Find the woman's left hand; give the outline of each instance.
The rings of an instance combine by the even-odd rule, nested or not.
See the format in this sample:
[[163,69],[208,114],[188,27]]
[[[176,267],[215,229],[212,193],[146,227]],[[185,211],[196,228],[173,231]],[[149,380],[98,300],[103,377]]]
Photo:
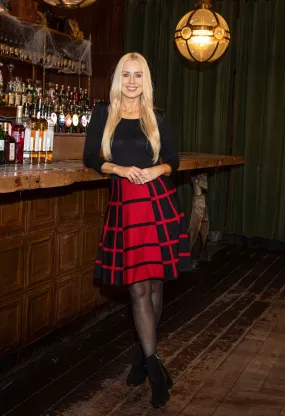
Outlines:
[[[158,165],[153,167],[142,169],[142,171],[144,174],[144,183],[150,182],[150,181],[154,180],[160,176],[164,174],[164,169],[162,165]],[[138,184],[140,182],[134,182]]]

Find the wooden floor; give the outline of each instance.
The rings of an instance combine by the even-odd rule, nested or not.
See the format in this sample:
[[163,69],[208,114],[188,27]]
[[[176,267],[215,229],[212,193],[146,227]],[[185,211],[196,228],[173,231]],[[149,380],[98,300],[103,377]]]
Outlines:
[[168,405],[158,410],[152,409],[149,403],[150,391],[148,383],[138,388],[127,388],[125,381],[130,365],[134,340],[128,308],[83,332],[32,364],[11,374],[1,381],[1,415],[26,416],[52,416],[56,415],[71,416],[139,416],[166,415],[201,416],[285,416],[285,253],[281,254],[247,249],[226,248],[217,253],[210,264],[165,287],[165,306],[159,331],[160,335],[159,354],[166,364],[175,382]]

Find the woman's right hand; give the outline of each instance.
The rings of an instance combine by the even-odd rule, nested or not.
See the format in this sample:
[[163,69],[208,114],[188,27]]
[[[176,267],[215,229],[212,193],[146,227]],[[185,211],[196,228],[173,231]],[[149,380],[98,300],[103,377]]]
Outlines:
[[140,169],[134,166],[128,167],[118,166],[114,166],[113,169],[113,173],[121,177],[126,178],[132,183],[139,184],[144,184],[146,180],[147,179],[145,174],[142,169]]

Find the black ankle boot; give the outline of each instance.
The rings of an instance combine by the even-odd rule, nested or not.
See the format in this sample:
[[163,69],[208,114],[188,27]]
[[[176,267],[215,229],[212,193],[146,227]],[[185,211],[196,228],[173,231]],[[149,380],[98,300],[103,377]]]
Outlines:
[[139,342],[137,342],[135,346],[134,353],[134,358],[130,372],[128,375],[127,380],[127,385],[130,386],[138,386],[142,384],[146,381],[146,374],[145,363],[144,359],[145,359],[143,351]]
[[145,362],[149,380],[151,385],[152,391],[152,398],[151,403],[154,408],[158,408],[162,406],[169,400],[170,396],[168,390],[166,378],[165,374],[163,370],[160,362],[157,356],[153,354],[147,358],[146,358]]
[[167,385],[168,389],[171,389],[173,386],[173,382],[170,375],[169,374],[166,368],[160,360],[160,362],[161,366],[166,378]]

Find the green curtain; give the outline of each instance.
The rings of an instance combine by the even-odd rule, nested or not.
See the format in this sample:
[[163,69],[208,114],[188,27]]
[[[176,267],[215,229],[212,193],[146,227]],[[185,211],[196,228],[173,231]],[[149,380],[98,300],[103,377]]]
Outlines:
[[[230,27],[232,39],[228,50],[219,62],[208,64],[190,64],[181,58],[174,45],[173,35],[177,24],[181,17],[193,8],[195,0],[127,0],[126,5],[126,29],[125,52],[137,51],[143,54],[149,62],[154,82],[156,105],[166,110],[171,122],[179,151],[197,151],[207,153],[245,155],[246,159],[245,167],[210,170],[208,199],[211,225],[211,229],[250,236],[256,235],[268,238],[275,238],[285,241],[285,196],[281,194],[285,184],[285,179],[282,167],[284,156],[284,147],[285,53],[282,35],[282,19],[285,15],[285,0],[231,0],[214,2],[214,9],[226,19]],[[186,212],[190,214],[192,196],[188,173],[180,173],[179,190]]]
[[232,233],[278,239],[285,242],[285,92],[285,49],[284,38],[285,0],[260,0],[254,1],[241,2],[239,13],[237,33],[237,57],[234,126],[234,154],[244,154],[246,158],[246,164],[243,170],[234,169],[232,173],[231,184],[229,217],[228,228]]

